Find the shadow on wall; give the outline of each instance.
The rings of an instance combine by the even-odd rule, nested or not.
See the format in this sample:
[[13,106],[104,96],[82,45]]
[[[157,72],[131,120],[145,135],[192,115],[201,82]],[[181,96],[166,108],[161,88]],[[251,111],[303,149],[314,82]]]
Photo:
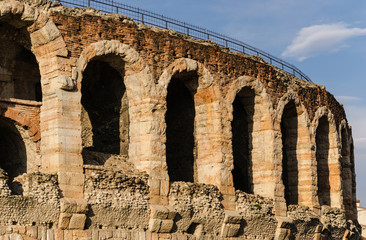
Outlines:
[[8,36],[9,39],[14,39],[10,41],[6,39],[0,38],[0,71],[1,75],[0,88],[0,97],[5,98],[13,98],[37,101],[42,101],[42,96],[39,67],[36,59],[32,52],[29,50],[29,46],[23,47],[28,44],[21,42],[28,37],[22,35],[13,27],[5,23],[1,23],[0,36]]
[[13,182],[14,178],[22,174],[27,172],[27,159],[26,148],[23,140],[19,132],[12,121],[4,118],[0,118],[0,167],[8,174],[9,178],[10,188],[14,194],[21,194],[22,190],[17,182]]
[[253,114],[254,116],[254,96],[255,98],[254,90],[247,87],[245,87],[238,93],[234,101],[233,106],[233,119],[231,124],[232,128],[232,147],[233,153],[234,167],[232,171],[234,186],[235,189],[243,191],[247,193],[253,193],[253,185],[252,162],[251,152],[252,148]]
[[108,58],[108,56],[103,59],[94,60],[89,62],[83,74],[82,91],[82,97],[81,102],[83,107],[81,119],[82,125],[82,131],[83,157],[88,157],[83,153],[94,151],[109,154],[113,154],[128,155],[128,141],[129,126],[128,103],[126,88],[123,81],[123,74],[124,63],[118,72],[107,60],[114,60],[112,56]]
[[196,72],[183,72],[173,76],[168,86],[167,103],[167,111],[165,117],[167,127],[166,132],[166,156],[170,181],[179,181],[194,182],[195,178],[195,161],[196,157],[195,150],[195,140],[194,136],[195,126],[195,110],[194,97],[197,87],[197,81],[198,77]]
[[318,127],[316,133],[316,155],[317,165],[318,185],[318,189],[319,205],[326,205],[331,206],[330,192],[329,169],[329,165],[328,161],[329,155],[329,123],[327,117],[328,116],[324,116],[319,119]]
[[297,152],[298,130],[298,120],[296,106],[293,100],[286,104],[284,109],[281,121],[282,145],[282,152],[283,156],[282,163],[283,170],[282,174],[282,178],[285,189],[285,199],[287,205],[298,204],[298,165]]

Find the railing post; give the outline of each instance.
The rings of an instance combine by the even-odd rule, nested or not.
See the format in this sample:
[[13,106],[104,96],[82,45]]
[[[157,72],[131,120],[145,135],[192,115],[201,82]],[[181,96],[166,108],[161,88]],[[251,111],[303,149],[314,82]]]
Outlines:
[[88,0],[88,7],[90,7],[90,0]]

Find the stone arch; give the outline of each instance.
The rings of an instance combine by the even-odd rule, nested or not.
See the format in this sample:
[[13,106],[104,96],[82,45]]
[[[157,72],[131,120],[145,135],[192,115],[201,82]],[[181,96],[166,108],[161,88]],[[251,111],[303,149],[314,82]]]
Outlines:
[[[274,135],[273,110],[273,106],[264,86],[260,81],[255,78],[247,76],[243,76],[233,81],[225,96],[225,101],[227,112],[228,127],[224,131],[228,133],[229,148],[232,155],[229,157],[232,170],[234,187],[238,190],[239,181],[245,181],[238,173],[237,169],[246,168],[245,165],[247,165],[247,179],[250,183],[246,191],[268,197],[274,197],[275,181],[273,177],[275,161],[273,139]],[[237,149],[244,149],[241,142],[247,141],[247,151],[246,155],[249,160],[247,164],[242,163],[244,159],[239,159],[239,154],[243,154]],[[247,119],[247,124],[240,123],[239,116],[236,116],[236,110],[240,109],[239,104],[245,110],[241,112]],[[236,132],[243,126],[247,126],[243,133]],[[236,120],[240,126],[234,127]],[[246,136],[245,140],[241,136]]]
[[355,192],[354,189],[354,164],[351,158],[352,144],[352,140],[350,136],[351,135],[350,130],[346,121],[342,119],[339,129],[339,142],[340,164],[340,175],[342,180],[342,184],[341,188],[342,188],[343,201],[344,207],[346,211],[346,216],[349,220],[353,218],[354,202],[353,204]]
[[17,123],[21,126],[28,130],[28,134],[30,138],[31,138],[33,142],[37,142],[40,140],[41,136],[39,125],[35,123],[26,115],[22,113],[23,112],[13,108],[1,108],[1,105],[0,108],[0,116],[10,119]]
[[[41,95],[48,95],[46,99],[42,98],[42,105],[40,115],[40,129],[43,129],[42,133],[43,137],[39,143],[42,154],[42,171],[55,173],[59,171],[59,162],[54,160],[67,149],[74,149],[67,146],[68,144],[74,147],[75,143],[71,140],[72,136],[64,136],[60,137],[60,129],[65,128],[72,129],[74,122],[68,126],[64,126],[73,119],[66,113],[62,116],[68,120],[55,122],[50,116],[60,109],[54,109],[60,107],[66,99],[71,99],[60,89],[71,90],[75,87],[71,79],[71,73],[66,66],[68,54],[68,50],[60,32],[52,20],[41,10],[19,1],[13,0],[10,1],[0,1],[1,20],[1,31],[6,27],[7,31],[20,32],[24,33],[19,35],[20,37],[14,41],[24,48],[28,53],[34,55],[39,68],[40,80],[41,87],[37,86],[36,89],[41,89]],[[36,138],[40,139],[40,132],[36,127],[31,127],[29,132],[34,132]],[[41,100],[37,97],[32,100]],[[52,146],[47,143],[53,142]],[[3,36],[9,36],[5,34],[0,34]],[[75,160],[71,160],[74,165]]]
[[[42,87],[48,83],[52,84],[51,90],[62,88],[67,89],[72,89],[73,85],[69,78],[55,73],[54,69],[64,69],[65,61],[63,61],[62,57],[67,57],[68,53],[65,43],[60,32],[52,20],[44,12],[25,3],[14,0],[10,1],[4,1],[0,2],[0,9],[2,16],[0,22],[3,28],[8,28],[7,31],[18,31],[22,30],[25,34],[21,35],[14,40],[21,46],[20,52],[22,50],[29,60],[34,54],[35,60],[31,60],[33,63],[38,65],[39,71],[28,75],[39,74],[39,82],[25,83],[26,85],[34,84],[34,92],[27,93],[30,97],[26,99],[41,101],[42,97],[42,93],[46,90]],[[52,63],[52,68],[49,64],[50,60]]]
[[317,182],[319,202],[320,206],[325,205],[341,208],[342,205],[341,200],[341,190],[340,167],[338,149],[338,134],[334,116],[326,107],[320,107],[316,112],[312,124],[312,141],[315,146],[315,155],[317,167]]
[[3,168],[8,174],[11,181],[16,177],[24,173],[36,171],[39,171],[40,160],[39,149],[39,143],[40,137],[39,124],[35,122],[20,110],[11,107],[1,106],[0,104],[0,119],[1,151],[0,149],[1,159],[0,168]]
[[20,133],[16,127],[13,121],[10,121],[6,118],[0,117],[0,132],[1,136],[0,145],[0,157],[1,161],[0,163],[0,167],[7,172],[11,180],[20,175],[27,172],[27,160],[26,149],[25,144]]
[[161,95],[166,98],[167,94],[167,89],[170,82],[173,76],[178,73],[186,72],[190,72],[194,71],[197,72],[198,78],[197,80],[198,86],[196,86],[197,90],[201,89],[205,89],[209,87],[213,84],[214,80],[211,74],[207,68],[202,64],[194,60],[186,58],[181,58],[176,60],[165,69],[158,81],[159,86],[161,87],[163,91]]
[[[207,119],[211,118],[217,108],[219,99],[217,95],[218,89],[210,72],[200,63],[194,60],[185,58],[181,58],[176,60],[165,69],[158,81],[158,85],[161,91],[160,95],[167,107],[162,113],[165,118],[164,129],[165,134],[163,141],[165,144],[166,162],[171,180],[181,180],[215,184],[220,186],[220,178],[214,179],[205,174],[214,174],[215,170],[210,173],[201,169],[211,168],[215,165],[206,160],[215,156],[210,150],[210,134],[216,135],[207,129],[212,128],[214,123],[207,124]],[[179,159],[174,152],[174,142],[182,146],[185,144],[179,139],[173,137],[175,133],[185,137],[190,140],[190,145],[187,150],[190,156],[184,156],[184,158],[189,158],[188,164],[183,168],[179,168]],[[183,131],[179,132],[174,119],[178,117],[173,111],[174,101],[179,105],[187,106],[185,110],[189,118],[186,122],[189,122],[187,127],[188,131]],[[181,101],[175,97],[173,92],[186,96],[184,101]],[[187,175],[190,177],[178,177]]]
[[284,187],[284,197],[287,205],[296,204],[312,207],[316,204],[317,200],[316,195],[316,189],[312,180],[316,173],[314,154],[311,149],[310,130],[310,122],[308,113],[297,94],[291,90],[286,95],[281,98],[277,107],[277,113],[275,126],[281,135],[280,136],[282,148],[282,180]]
[[124,44],[117,40],[104,40],[91,44],[83,50],[76,64],[76,67],[73,71],[73,78],[78,84],[78,89],[80,90],[80,85],[82,81],[83,73],[89,62],[100,57],[111,56],[116,56],[124,62],[125,66],[125,83],[128,94],[133,98],[141,98],[145,96],[149,96],[152,92],[155,93],[153,77],[149,68],[136,50],[125,44]]
[[[119,139],[119,143],[120,149],[108,151],[107,153],[128,155],[130,159],[137,158],[137,155],[142,153],[135,148],[139,141],[139,130],[141,127],[139,117],[142,99],[147,97],[154,93],[154,82],[150,71],[148,67],[137,52],[129,46],[116,40],[107,41],[105,40],[90,45],[83,50],[77,62],[76,67],[73,71],[73,75],[77,85],[78,90],[81,94],[86,83],[82,83],[84,76],[88,70],[88,65],[92,64],[96,68],[102,68],[110,72],[105,76],[110,78],[104,81],[100,80],[101,84],[106,84],[107,90],[110,89],[113,100],[109,105],[113,108],[119,106],[117,110],[111,109],[112,112],[117,111],[116,119],[111,119],[116,123],[111,123]],[[87,131],[93,131],[96,127],[93,122],[90,112],[82,111],[82,126],[86,125]],[[111,83],[111,78],[118,78],[120,79]],[[115,137],[107,144],[113,144],[112,142],[116,140]],[[132,127],[137,131],[128,131]],[[98,90],[96,87],[93,91],[96,93]],[[108,97],[108,92],[102,96]],[[131,142],[135,147],[131,148]],[[96,135],[96,131],[91,133]],[[94,84],[98,86],[99,82]],[[88,95],[90,101],[91,96]],[[82,103],[84,98],[81,98]]]

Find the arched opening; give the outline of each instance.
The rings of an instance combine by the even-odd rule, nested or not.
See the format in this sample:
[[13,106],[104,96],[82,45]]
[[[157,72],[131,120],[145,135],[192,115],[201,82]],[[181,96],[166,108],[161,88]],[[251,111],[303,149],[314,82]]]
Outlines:
[[297,145],[298,139],[298,120],[296,106],[294,101],[292,99],[284,108],[283,113],[281,121],[282,145],[282,166],[283,170],[282,174],[282,178],[285,189],[285,198],[287,205],[294,204],[298,204],[298,184],[299,180],[298,171]]
[[166,157],[170,181],[181,181],[192,182],[196,179],[195,174],[195,160],[196,156],[195,151],[194,125],[195,113],[195,106],[193,97],[197,88],[197,81],[198,77],[196,72],[182,72],[184,73],[175,74],[170,81],[167,91],[167,109],[165,119],[167,127],[166,132]]
[[41,79],[38,63],[33,53],[28,49],[30,49],[28,36],[11,26],[5,23],[0,23],[0,73],[1,77],[0,82],[0,97],[5,98],[14,98],[37,101],[42,101],[42,95],[40,79]]
[[329,171],[329,161],[328,163],[329,155],[329,122],[326,116],[324,116],[319,119],[319,121],[316,133],[316,157],[317,165],[318,187],[318,196],[320,205],[326,205],[330,206],[331,204],[330,188]]
[[350,161],[351,173],[352,179],[351,177],[352,183],[352,197],[351,201],[352,203],[350,207],[350,215],[348,219],[355,220],[357,217],[357,211],[356,186],[356,179],[355,170],[354,151],[354,146],[353,141],[350,145]]
[[232,128],[232,149],[233,153],[234,167],[232,171],[233,179],[235,189],[241,190],[247,193],[253,193],[253,186],[252,159],[251,155],[252,145],[252,138],[254,107],[254,90],[247,87],[245,87],[237,94],[235,99],[233,103],[233,119],[231,124]]
[[341,143],[342,141],[341,154],[342,158],[341,159],[341,170],[342,180],[343,200],[347,218],[350,219],[353,212],[353,175],[350,152],[350,147],[351,147],[348,140],[348,134],[347,130],[344,126],[341,130]]
[[27,159],[26,148],[23,140],[21,135],[15,126],[13,122],[9,120],[4,118],[0,118],[0,167],[7,172],[10,180],[11,181],[16,177],[22,174],[27,172]]
[[81,116],[82,128],[82,144],[84,149],[83,154],[85,153],[85,150],[110,154],[128,155],[129,131],[128,99],[125,86],[123,81],[124,71],[124,64],[117,56],[107,56],[89,62],[83,74],[82,86],[81,91],[82,95],[81,102],[83,107]]

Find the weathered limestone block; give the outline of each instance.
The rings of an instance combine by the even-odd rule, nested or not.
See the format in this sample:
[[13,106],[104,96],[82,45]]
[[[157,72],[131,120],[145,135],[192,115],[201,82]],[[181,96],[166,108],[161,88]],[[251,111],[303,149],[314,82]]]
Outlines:
[[81,199],[64,198],[60,200],[60,210],[61,212],[59,220],[59,228],[64,229],[84,229],[86,218],[86,214],[88,210],[88,205],[86,201],[87,200]]
[[1,3],[0,1],[0,17],[1,17],[5,16],[11,12],[11,9],[12,7],[10,3],[6,1],[2,1]]
[[318,227],[317,225],[314,236],[314,240],[323,240],[324,238],[324,234],[323,236],[322,231],[323,227],[319,225]]
[[61,213],[60,216],[58,226],[59,224],[59,228],[64,229],[68,229],[70,222],[70,220],[72,216],[72,214],[68,213]]
[[153,232],[164,233],[169,233],[172,231],[174,224],[174,220],[176,216],[177,212],[171,206],[155,205],[150,205],[151,213],[151,217],[149,221],[149,231]]
[[159,231],[161,233],[170,233],[173,228],[174,222],[174,221],[170,219],[166,219],[161,221],[161,225]]
[[289,229],[280,228],[276,230],[275,240],[290,240],[291,238],[290,239],[291,234],[291,230]]
[[24,9],[24,5],[17,1],[12,0],[11,2],[10,0],[10,2],[12,6],[12,14],[17,15],[19,15],[23,13]]
[[84,229],[86,219],[86,215],[84,214],[72,214],[72,216],[70,220],[69,227],[67,228],[72,229],[80,229],[80,230]]
[[60,36],[60,32],[59,31],[55,25],[51,20],[49,20],[44,27],[43,27],[37,31],[33,32],[31,35],[31,41],[34,47],[39,46],[47,43],[55,39]]
[[21,17],[21,20],[25,22],[33,22],[37,20],[39,14],[39,10],[32,7],[26,4],[24,6],[24,10]]
[[293,221],[290,219],[286,217],[277,217],[278,224],[277,227],[275,235],[275,240],[287,240],[291,239],[291,228],[290,230]]
[[61,213],[78,213],[83,214],[87,213],[88,209],[88,206],[86,200],[82,199],[63,198],[63,199],[60,200]]
[[221,236],[224,237],[236,237],[240,229],[242,221],[242,216],[239,214],[235,212],[231,211],[225,211],[225,216],[223,224],[221,230]]
[[150,219],[149,222],[149,231],[154,232],[159,232],[161,225],[161,219]]

